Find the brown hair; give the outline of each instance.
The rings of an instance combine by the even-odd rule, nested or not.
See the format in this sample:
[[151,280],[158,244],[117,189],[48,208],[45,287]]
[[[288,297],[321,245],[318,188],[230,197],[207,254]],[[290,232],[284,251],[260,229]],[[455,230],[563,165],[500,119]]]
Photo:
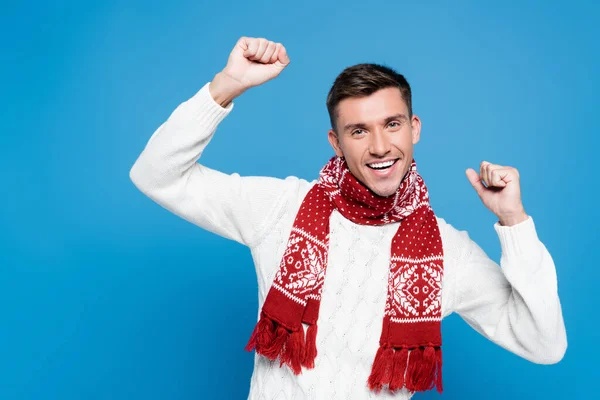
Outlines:
[[344,99],[351,97],[366,97],[379,90],[390,87],[397,87],[400,91],[402,97],[408,108],[409,118],[412,118],[412,111],[411,88],[404,76],[398,73],[393,69],[383,65],[370,63],[363,63],[348,67],[341,72],[335,80],[328,94],[326,102],[332,129],[337,132],[337,105]]

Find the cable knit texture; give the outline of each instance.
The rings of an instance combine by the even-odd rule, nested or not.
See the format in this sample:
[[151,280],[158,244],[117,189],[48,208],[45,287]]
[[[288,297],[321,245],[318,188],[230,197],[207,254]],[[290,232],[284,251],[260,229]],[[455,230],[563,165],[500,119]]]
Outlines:
[[[193,97],[179,105],[162,125],[154,133],[131,169],[130,176],[136,187],[158,204],[199,227],[248,246],[254,260],[258,282],[258,301],[257,319],[282,257],[296,214],[305,195],[316,182],[297,178],[243,177],[236,173],[227,174],[208,168],[197,162],[221,121],[233,110],[233,102],[224,109],[212,99],[208,82]],[[377,394],[368,390],[367,381],[381,331],[386,294],[391,241],[398,227],[397,223],[380,226],[357,225],[334,211],[331,217],[328,270],[322,293],[315,367],[296,376],[287,368],[280,368],[279,363],[256,355],[248,398],[253,400],[322,399],[409,399],[413,394],[404,389],[393,394],[383,391]],[[544,364],[557,363],[568,347],[557,288],[555,266],[549,253],[538,237],[532,217],[512,227],[493,225],[500,239],[502,254],[499,266],[464,231],[460,231],[436,216],[441,233],[444,256],[444,272],[442,288],[442,317],[456,312],[475,330],[500,346],[532,362]]]

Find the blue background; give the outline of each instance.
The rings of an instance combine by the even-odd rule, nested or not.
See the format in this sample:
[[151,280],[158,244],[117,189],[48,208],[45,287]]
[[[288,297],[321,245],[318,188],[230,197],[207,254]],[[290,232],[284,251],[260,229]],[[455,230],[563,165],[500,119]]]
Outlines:
[[[0,228],[0,399],[157,399],[246,398],[254,355],[242,350],[255,323],[257,303],[256,281],[248,248],[203,231],[164,210],[134,188],[128,172],[155,128],[225,66],[229,53],[240,36],[264,37],[284,43],[293,62],[278,78],[244,94],[207,149],[202,161],[210,167],[245,175],[298,176],[312,180],[332,153],[325,136],[329,125],[324,99],[336,75],[345,67],[360,62],[386,63],[405,75],[413,87],[414,110],[424,123],[415,157],[430,190],[435,212],[459,229],[466,229],[496,262],[501,257],[492,214],[483,207],[463,172],[484,160],[517,167],[521,173],[525,208],[535,218],[539,235],[555,259],[569,343],[565,358],[558,365],[542,366],[525,361],[482,338],[456,315],[443,320],[445,399],[588,398],[596,394],[598,370],[597,240],[598,211],[596,205],[598,133],[599,9],[590,2],[496,2],[482,7],[475,2],[323,2],[205,2],[104,1],[98,4],[62,1],[53,4],[13,2],[2,6],[1,29],[2,102]],[[434,392],[415,398],[438,398]]]

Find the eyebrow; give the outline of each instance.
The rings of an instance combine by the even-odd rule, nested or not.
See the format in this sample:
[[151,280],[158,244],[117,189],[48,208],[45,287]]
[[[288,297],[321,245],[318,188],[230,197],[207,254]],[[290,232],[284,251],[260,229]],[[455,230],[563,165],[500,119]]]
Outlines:
[[[384,125],[394,120],[401,120],[405,121],[408,119],[406,115],[402,114],[399,114],[401,113],[386,117],[384,120]],[[363,123],[349,123],[351,124],[346,124],[343,129],[344,132],[350,129],[357,128],[365,129],[367,124]]]

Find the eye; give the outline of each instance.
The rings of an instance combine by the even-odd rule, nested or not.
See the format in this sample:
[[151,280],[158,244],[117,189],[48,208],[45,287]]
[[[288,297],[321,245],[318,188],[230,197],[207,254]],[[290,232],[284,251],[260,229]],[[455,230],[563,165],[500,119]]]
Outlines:
[[394,123],[396,126],[400,126],[400,123],[396,121],[394,121],[390,123],[389,126],[392,127],[393,127]]
[[358,135],[362,132],[364,131],[362,129],[358,129],[354,131],[353,130],[352,135]]

